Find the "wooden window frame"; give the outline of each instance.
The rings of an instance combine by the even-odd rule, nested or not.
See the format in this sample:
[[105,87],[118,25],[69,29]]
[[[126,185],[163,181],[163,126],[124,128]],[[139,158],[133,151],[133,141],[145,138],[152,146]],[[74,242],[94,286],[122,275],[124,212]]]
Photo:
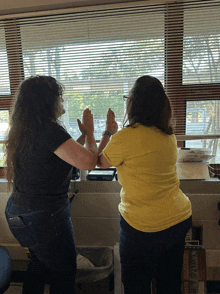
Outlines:
[[[199,100],[208,99],[212,100],[220,98],[220,84],[183,85],[182,80],[183,54],[183,41],[184,33],[183,35],[184,26],[183,22],[184,12],[184,3],[178,2],[164,4],[165,12],[165,25],[164,29],[165,37],[165,88],[174,110],[174,118],[178,116],[178,124],[175,128],[175,133],[185,136],[186,114],[186,102],[199,94]],[[0,96],[0,108],[10,108],[14,96],[20,83],[24,77],[24,72],[22,54],[22,48],[20,30],[18,23],[15,19],[7,19],[5,22],[5,30],[6,48],[8,57],[9,75],[11,95]],[[178,142],[178,146],[184,146],[184,142]],[[15,43],[16,45],[16,51],[15,48]]]
[[18,87],[24,76],[23,64],[22,55],[22,47],[21,42],[20,29],[16,21],[17,20],[6,20],[5,23],[5,36],[6,48],[8,59],[9,76],[10,88],[11,94],[9,95],[0,96],[0,108],[6,108],[10,109],[10,107],[12,103],[13,98],[16,94]]
[[[220,99],[220,84],[214,84],[216,83],[194,85],[194,84],[187,85],[182,83],[183,61],[183,48],[184,26],[183,20],[184,16],[184,3],[173,3],[171,4],[167,4],[167,7],[165,21],[165,88],[172,105],[175,110],[174,117],[178,117],[178,124],[175,128],[175,133],[181,135],[185,135],[186,123],[186,102],[190,100],[194,100],[196,99],[191,98],[199,95],[199,99],[196,100],[208,100]],[[179,147],[184,147],[184,141],[182,140],[177,142]],[[176,8],[179,14],[176,16]],[[220,136],[210,136],[211,138]],[[200,136],[194,136],[198,138],[202,136]],[[178,101],[178,107],[176,106]]]

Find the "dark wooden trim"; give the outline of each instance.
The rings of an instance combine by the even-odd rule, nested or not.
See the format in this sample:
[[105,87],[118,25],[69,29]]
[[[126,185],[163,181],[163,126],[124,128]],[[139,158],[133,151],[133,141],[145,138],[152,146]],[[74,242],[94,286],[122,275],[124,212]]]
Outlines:
[[19,25],[16,20],[9,20],[5,21],[5,33],[6,47],[8,59],[9,73],[11,95],[9,99],[0,100],[0,107],[10,107],[12,103],[13,98],[16,94],[19,86],[21,82],[24,77],[23,61],[22,54],[22,47],[21,40],[20,29]]

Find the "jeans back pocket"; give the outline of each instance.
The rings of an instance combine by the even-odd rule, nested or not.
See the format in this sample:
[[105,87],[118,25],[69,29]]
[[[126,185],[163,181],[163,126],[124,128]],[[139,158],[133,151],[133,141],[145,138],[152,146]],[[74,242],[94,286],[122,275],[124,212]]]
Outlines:
[[34,234],[33,228],[32,226],[32,222],[28,222],[26,223],[23,217],[18,215],[7,215],[6,213],[6,216],[8,223],[10,229],[13,235],[18,241],[22,247],[27,247],[29,248],[34,246],[35,244],[36,246],[36,240]]

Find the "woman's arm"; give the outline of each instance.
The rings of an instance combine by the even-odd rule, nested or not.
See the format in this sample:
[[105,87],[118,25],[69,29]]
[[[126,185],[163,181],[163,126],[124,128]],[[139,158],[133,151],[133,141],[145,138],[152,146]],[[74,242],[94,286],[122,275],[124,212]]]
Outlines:
[[108,168],[112,166],[104,156],[102,153],[98,155],[98,157],[97,166],[104,169],[107,168]]
[[71,138],[62,144],[56,149],[54,153],[63,160],[79,169],[84,170],[94,169],[96,165],[97,161],[98,152],[97,147],[94,136],[93,114],[92,116],[90,109],[85,109],[83,116],[83,127],[86,133],[86,139],[85,137],[86,144],[86,148],[81,145],[75,141]]
[[92,145],[94,144],[92,142],[93,140],[95,145],[95,140],[93,134],[91,134],[89,139],[91,143],[92,143],[88,149],[84,147],[75,141],[71,138],[69,139],[57,148],[54,152],[57,156],[71,165],[81,170],[87,170],[94,169],[96,165],[98,153],[97,152],[97,146],[95,149]]
[[83,146],[85,145],[86,134],[81,134],[81,136],[75,141],[78,143]]
[[[108,168],[112,166],[108,161],[103,155],[101,152],[105,148],[108,143],[110,139],[110,136],[106,134],[104,135],[103,135],[102,139],[99,145],[98,152],[99,155],[98,156],[97,166],[98,166],[101,168]],[[115,120],[115,115],[113,111],[109,108],[107,115],[106,126],[106,132],[107,130],[110,134],[114,134],[117,132],[118,126],[117,122]]]
[[[110,107],[107,114],[106,127],[106,131],[107,131],[112,135],[116,133],[118,128],[118,125],[116,121],[115,120],[115,115],[113,111],[112,111]],[[110,136],[108,135],[104,135],[103,137],[102,135],[102,140],[100,142],[98,150],[98,154],[100,154],[104,148],[105,148],[108,143],[110,139]]]
[[86,132],[83,125],[79,119],[77,119],[78,126],[81,133],[82,133],[81,135],[76,141],[83,146],[85,145],[86,133]]

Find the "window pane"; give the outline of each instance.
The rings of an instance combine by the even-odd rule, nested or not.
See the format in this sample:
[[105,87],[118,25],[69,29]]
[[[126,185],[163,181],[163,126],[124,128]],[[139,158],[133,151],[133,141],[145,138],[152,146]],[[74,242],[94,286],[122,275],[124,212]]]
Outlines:
[[0,141],[3,140],[5,140],[6,132],[8,128],[9,124],[9,110],[0,110]]
[[[219,117],[220,109],[220,100],[203,100],[201,101],[187,101],[186,106],[186,135],[195,135],[216,134],[220,134],[220,121]],[[197,148],[208,148],[217,156],[211,162],[220,162],[220,146],[219,139],[204,139],[202,140],[190,140],[186,141],[186,147]]]
[[5,40],[4,29],[0,27],[0,95],[11,95],[10,90],[9,75],[8,62],[6,48]]
[[9,122],[9,110],[0,110],[0,141],[0,167],[4,166],[4,160],[5,162],[3,145],[2,141],[5,140],[6,134],[7,128],[8,130]]
[[[124,115],[124,106],[123,95],[128,93],[136,79],[140,76],[146,74],[154,75],[163,82],[164,78],[164,12],[153,12],[149,14],[142,9],[137,11],[117,10],[106,13],[97,12],[93,16],[85,14],[83,19],[82,14],[78,20],[76,15],[72,15],[69,20],[61,17],[48,21],[44,18],[44,25],[36,24],[36,28],[31,22],[21,24],[21,36],[23,53],[25,77],[37,74],[51,75],[58,79],[65,87],[66,114],[62,117],[68,130],[75,139],[79,134],[76,118],[81,118],[83,110],[89,106],[94,116],[95,126],[95,138],[98,140],[105,129],[105,121],[108,108],[111,106],[121,129]],[[51,35],[47,32],[57,32]]]
[[5,166],[5,162],[4,149],[4,144],[1,144],[0,142],[0,167],[4,167]]
[[199,4],[194,8],[186,9],[184,12],[184,32],[183,55],[183,84],[217,83],[220,83],[220,19],[220,6],[217,0],[213,8],[206,3],[210,1],[202,1],[204,2]]

